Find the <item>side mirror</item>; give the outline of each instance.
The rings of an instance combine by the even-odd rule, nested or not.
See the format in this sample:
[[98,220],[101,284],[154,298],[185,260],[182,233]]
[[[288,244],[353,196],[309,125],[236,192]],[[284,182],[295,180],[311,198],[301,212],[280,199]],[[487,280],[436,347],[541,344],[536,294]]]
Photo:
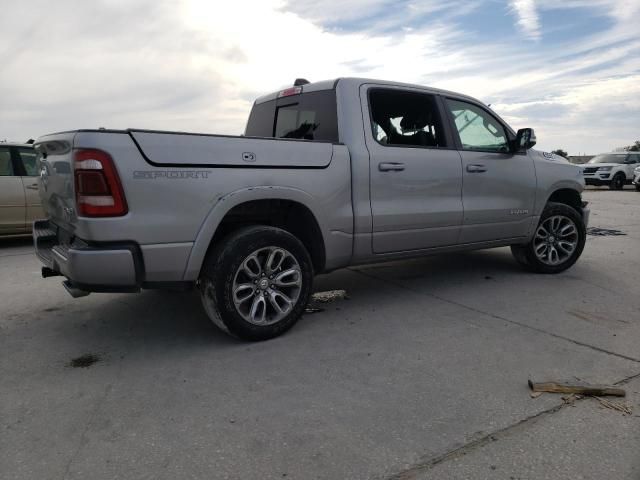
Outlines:
[[536,137],[533,128],[524,128],[518,130],[514,144],[513,150],[516,152],[520,152],[525,151],[533,147],[536,143]]

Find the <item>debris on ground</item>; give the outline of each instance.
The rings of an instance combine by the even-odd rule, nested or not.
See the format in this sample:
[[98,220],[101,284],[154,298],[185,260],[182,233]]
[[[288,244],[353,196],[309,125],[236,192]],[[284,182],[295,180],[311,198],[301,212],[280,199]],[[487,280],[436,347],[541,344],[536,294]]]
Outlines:
[[626,390],[610,385],[592,385],[584,383],[569,383],[547,382],[533,382],[532,380],[528,380],[529,386],[533,392],[566,393],[570,394],[590,396],[617,396],[622,397],[626,396]]
[[621,412],[624,415],[632,415],[632,407],[624,403],[616,402],[612,402],[603,398],[596,396],[594,396],[599,402],[603,407]]
[[561,397],[562,400],[564,404],[572,406],[576,406],[574,405],[576,401],[581,399],[583,397],[580,395],[572,394],[570,395]]
[[74,368],[87,368],[99,361],[100,361],[100,356],[93,354],[85,354],[78,357],[74,358],[69,362],[68,366]]
[[304,311],[304,313],[308,313],[309,314],[322,312],[325,310],[322,308],[320,308],[309,305],[308,304]]
[[620,230],[595,227],[591,227],[587,228],[587,235],[598,236],[623,236],[627,234]]
[[320,303],[329,303],[338,300],[342,300],[349,299],[345,290],[328,290],[330,291],[317,292],[312,295],[312,301]]
[[530,397],[535,399],[536,398],[540,397],[545,392],[531,392],[530,395]]

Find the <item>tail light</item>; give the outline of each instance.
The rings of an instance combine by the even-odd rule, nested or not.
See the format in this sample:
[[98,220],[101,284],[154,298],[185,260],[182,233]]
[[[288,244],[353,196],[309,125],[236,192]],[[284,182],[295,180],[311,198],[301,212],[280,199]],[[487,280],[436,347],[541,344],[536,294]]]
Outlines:
[[103,151],[95,149],[80,149],[75,151],[74,158],[75,168],[74,172],[77,210],[79,216],[92,217],[102,217],[123,216],[129,211],[121,184],[111,156]]

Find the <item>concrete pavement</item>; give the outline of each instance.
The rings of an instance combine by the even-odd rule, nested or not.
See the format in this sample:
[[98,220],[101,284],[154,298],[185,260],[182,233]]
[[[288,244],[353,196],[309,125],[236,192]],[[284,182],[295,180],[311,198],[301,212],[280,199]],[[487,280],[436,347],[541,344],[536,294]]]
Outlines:
[[[555,276],[540,276],[521,271],[506,248],[341,270],[318,278],[315,290],[346,289],[350,298],[327,304],[323,312],[306,315],[288,335],[268,342],[247,345],[224,336],[210,325],[195,294],[149,291],[138,294],[94,294],[74,301],[55,278],[42,280],[28,241],[0,240],[0,379],[0,479],[89,478],[354,479],[427,478],[596,478],[600,471],[616,472],[610,478],[639,479],[640,418],[600,409],[594,400],[582,400],[569,408],[556,394],[530,398],[526,379],[578,379],[595,383],[625,383],[635,393],[640,372],[640,306],[638,302],[640,229],[640,193],[589,190],[585,195],[593,210],[591,225],[621,231],[621,236],[590,236],[582,259],[568,272]],[[70,360],[89,352],[100,359],[88,368],[70,368]],[[640,415],[639,397],[633,392],[626,401]]]

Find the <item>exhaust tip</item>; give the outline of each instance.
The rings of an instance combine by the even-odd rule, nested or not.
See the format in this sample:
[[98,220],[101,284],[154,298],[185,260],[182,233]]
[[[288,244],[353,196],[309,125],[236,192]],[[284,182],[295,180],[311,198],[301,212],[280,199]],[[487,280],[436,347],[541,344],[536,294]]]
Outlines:
[[74,286],[69,280],[66,280],[62,282],[62,283],[67,292],[74,298],[78,298],[82,297],[87,296],[91,293],[90,292],[83,290],[80,289]]

